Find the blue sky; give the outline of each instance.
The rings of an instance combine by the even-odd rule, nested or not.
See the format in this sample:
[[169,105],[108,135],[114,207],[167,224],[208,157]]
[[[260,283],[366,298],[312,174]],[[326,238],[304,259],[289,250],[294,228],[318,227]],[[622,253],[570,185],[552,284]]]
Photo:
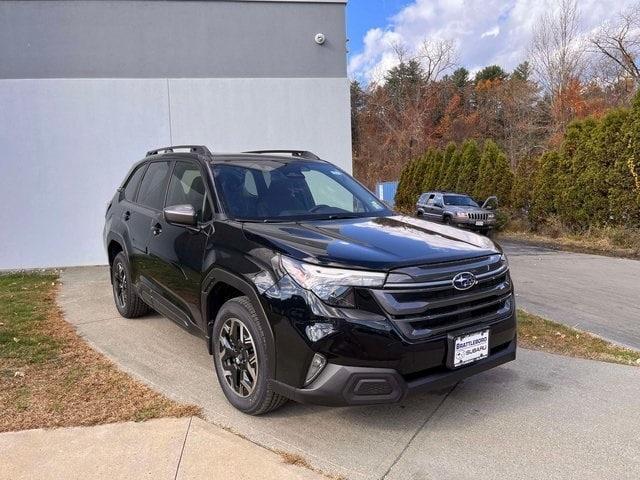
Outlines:
[[[457,49],[457,65],[466,67],[473,73],[488,65],[497,64],[510,71],[526,59],[532,31],[543,13],[557,9],[560,0],[349,0],[347,7],[347,27],[349,40],[349,76],[365,83],[378,80],[383,77],[385,71],[394,66],[397,61],[392,44],[402,44],[410,51],[417,50],[425,39],[439,39],[455,42]],[[580,22],[580,33],[584,42],[604,21],[615,21],[616,16],[633,5],[637,0],[579,0]]]
[[349,47],[350,54],[362,52],[363,46],[363,39],[368,30],[375,27],[386,26],[390,18],[411,2],[410,0],[349,0],[347,6],[347,16]]

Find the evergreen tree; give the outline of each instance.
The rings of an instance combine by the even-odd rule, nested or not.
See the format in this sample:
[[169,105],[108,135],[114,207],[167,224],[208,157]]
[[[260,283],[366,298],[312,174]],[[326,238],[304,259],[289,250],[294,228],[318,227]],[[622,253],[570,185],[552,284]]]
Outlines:
[[617,109],[610,111],[606,116],[602,118],[597,137],[597,156],[604,162],[601,167],[604,177],[602,182],[598,182],[600,201],[599,207],[601,218],[598,223],[625,225],[636,227],[640,226],[640,206],[633,176],[629,168],[629,161],[631,157],[631,151],[629,137],[634,111]]
[[553,150],[544,154],[539,161],[539,167],[534,177],[533,186],[533,200],[531,208],[529,212],[529,217],[534,225],[540,223],[549,216],[557,214],[556,205],[559,193],[558,178],[558,174],[560,169],[561,155],[558,151]]
[[479,148],[475,140],[466,140],[461,147],[461,162],[460,175],[456,187],[456,191],[463,193],[473,192],[478,178],[478,171],[480,156]]
[[512,195],[511,195],[514,179],[514,175],[511,168],[510,163],[503,151],[498,151],[498,154],[495,160],[494,167],[492,184],[493,192],[497,197],[500,205],[510,207]]
[[403,62],[388,71],[385,76],[385,80],[384,89],[386,90],[396,107],[403,107],[409,98],[415,98],[420,88],[424,86],[426,82],[423,68],[417,60],[412,59],[407,62]]
[[443,179],[443,170],[444,166],[443,153],[441,150],[433,150],[431,160],[432,166],[430,170],[430,177],[428,180],[430,187],[428,190],[442,190],[441,179]]
[[450,79],[454,86],[459,89],[463,89],[467,85],[469,81],[469,72],[465,67],[461,67],[452,72]]
[[515,209],[528,212],[530,210],[533,197],[532,187],[535,173],[537,169],[538,159],[527,157],[520,160],[516,168],[513,182],[510,205]]
[[506,79],[508,75],[500,66],[496,65],[492,65],[485,67],[477,73],[474,80],[476,84],[485,81],[492,80],[502,80]]
[[414,204],[422,193],[424,193],[424,188],[425,180],[429,173],[432,163],[431,159],[432,155],[432,151],[430,150],[418,160],[418,162],[412,187],[411,199],[412,197],[411,203]]
[[360,111],[364,108],[365,102],[365,94],[358,81],[355,80],[350,83],[351,119],[352,142],[354,153],[358,155],[360,141],[359,134],[360,128],[359,130],[358,120]]
[[526,61],[519,64],[514,70],[511,75],[511,78],[518,81],[526,82],[530,80],[531,74],[531,68],[529,62]]
[[623,159],[616,163],[615,169],[620,180],[621,180],[619,198],[621,202],[626,202],[627,207],[623,207],[628,213],[631,223],[640,226],[640,183],[640,90],[635,96],[626,126],[627,132],[626,136],[628,147],[625,172]]
[[596,151],[598,128],[598,122],[592,118],[583,121],[574,122],[568,126],[565,140],[566,148],[563,144],[563,154],[558,175],[558,185],[560,189],[557,207],[559,216],[564,224],[574,229],[582,229],[592,224],[596,225],[602,223],[603,215],[603,206],[606,212],[606,200],[601,193],[606,180],[605,172],[601,168],[603,164]]
[[449,143],[446,148],[444,153],[443,170],[443,175],[441,183],[441,189],[448,191],[452,191],[456,189],[457,183],[457,178],[459,174],[460,158],[459,152],[455,143]]
[[401,173],[395,197],[394,199],[396,207],[400,210],[406,210],[410,203],[410,185],[413,180],[413,174],[415,171],[417,160],[412,160],[404,168]]
[[474,197],[480,200],[486,199],[489,196],[495,194],[495,187],[496,181],[494,172],[498,155],[501,153],[496,143],[491,140],[486,140],[484,143],[483,149],[478,169],[478,180],[474,186],[473,193]]

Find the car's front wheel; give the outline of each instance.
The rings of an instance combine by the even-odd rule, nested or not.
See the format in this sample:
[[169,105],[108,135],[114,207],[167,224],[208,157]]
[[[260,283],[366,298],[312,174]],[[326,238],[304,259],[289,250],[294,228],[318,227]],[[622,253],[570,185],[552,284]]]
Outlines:
[[212,330],[213,353],[215,368],[220,385],[228,401],[235,407],[245,413],[253,415],[260,415],[276,409],[288,400],[271,389],[269,380],[273,378],[273,359],[269,358],[267,340],[265,333],[266,325],[261,321],[248,297],[237,297],[226,302],[219,311]]

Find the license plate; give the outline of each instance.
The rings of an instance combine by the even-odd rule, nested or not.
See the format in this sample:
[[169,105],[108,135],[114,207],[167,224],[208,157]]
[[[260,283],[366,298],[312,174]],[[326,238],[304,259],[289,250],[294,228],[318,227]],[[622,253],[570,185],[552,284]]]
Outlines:
[[484,224],[484,222],[482,221],[476,221],[475,224],[477,226],[483,226]]
[[453,366],[456,367],[472,363],[487,357],[489,353],[489,329],[460,336],[454,338]]

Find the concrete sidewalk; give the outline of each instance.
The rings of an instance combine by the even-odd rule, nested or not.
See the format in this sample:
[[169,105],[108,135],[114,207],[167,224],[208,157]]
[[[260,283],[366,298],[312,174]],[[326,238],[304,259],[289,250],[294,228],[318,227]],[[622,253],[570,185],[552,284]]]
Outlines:
[[141,479],[168,480],[202,478],[222,479],[226,478],[280,480],[284,479],[305,480],[327,479],[321,475],[304,468],[285,464],[279,455],[193,416],[180,419],[170,418],[138,423],[130,422],[87,427],[79,427],[44,430],[40,429],[0,434],[0,480],[36,479],[110,479]]

